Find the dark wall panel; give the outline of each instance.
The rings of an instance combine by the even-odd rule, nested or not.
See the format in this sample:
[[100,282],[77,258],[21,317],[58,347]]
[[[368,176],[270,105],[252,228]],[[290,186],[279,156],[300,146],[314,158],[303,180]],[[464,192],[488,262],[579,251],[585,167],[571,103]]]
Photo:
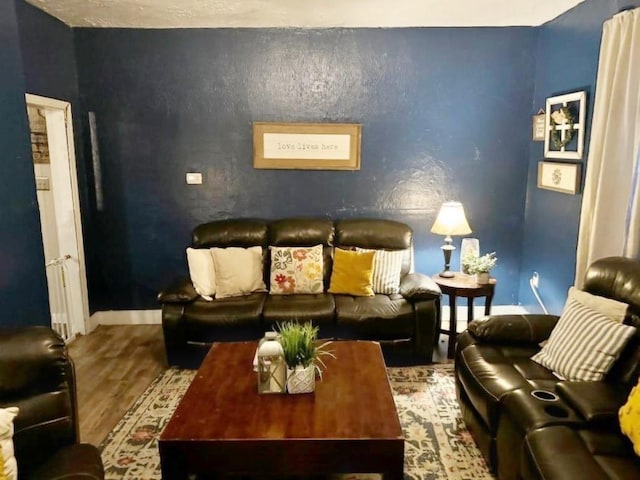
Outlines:
[[[568,288],[574,283],[576,252],[582,195],[569,195],[536,188],[538,162],[543,160],[543,143],[532,143],[530,149],[529,174],[523,247],[523,258],[519,297],[521,303],[533,312],[540,309],[529,287],[529,280],[534,270],[540,273],[540,293],[543,301],[551,313],[560,313],[565,302]],[[597,71],[600,44],[603,22],[625,8],[640,5],[640,0],[610,1],[588,0],[567,13],[539,28],[539,43],[537,48],[536,79],[533,112],[545,107],[545,98],[559,94],[586,89],[588,96],[588,123],[585,139],[585,153],[580,163],[586,168]]]
[[[484,251],[496,250],[499,257],[497,303],[515,303],[517,298],[530,125],[529,109],[533,84],[533,28],[342,29],[314,30],[276,29],[158,30],[75,29],[80,89],[87,110],[96,112],[105,194],[105,211],[93,213],[100,271],[93,274],[92,309],[156,308],[155,293],[177,274],[186,274],[184,252],[192,228],[199,223],[226,217],[279,217],[299,215],[386,217],[408,222],[416,231],[416,270],[434,274],[442,268],[441,238],[428,232],[442,201],[456,198],[465,204],[471,225]],[[362,122],[362,169],[356,172],[255,170],[252,166],[252,121]],[[187,171],[203,172],[203,186],[186,186],[184,176]]]
[[43,251],[35,188],[35,183],[24,97],[25,88],[20,53],[20,45],[14,0],[0,2],[0,74],[0,162],[2,177],[0,189],[0,300],[0,326],[21,325],[46,325],[50,323]]

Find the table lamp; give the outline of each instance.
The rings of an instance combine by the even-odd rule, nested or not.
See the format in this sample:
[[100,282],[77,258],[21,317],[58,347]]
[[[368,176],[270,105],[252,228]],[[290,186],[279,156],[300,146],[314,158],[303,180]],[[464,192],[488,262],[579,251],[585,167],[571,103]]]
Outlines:
[[452,244],[452,235],[466,235],[472,232],[465,215],[462,203],[454,201],[449,201],[443,203],[432,227],[431,232],[436,234],[445,235],[445,244],[440,247],[443,251],[445,264],[444,269],[439,275],[446,278],[454,277],[454,273],[450,271],[451,252],[456,249]]

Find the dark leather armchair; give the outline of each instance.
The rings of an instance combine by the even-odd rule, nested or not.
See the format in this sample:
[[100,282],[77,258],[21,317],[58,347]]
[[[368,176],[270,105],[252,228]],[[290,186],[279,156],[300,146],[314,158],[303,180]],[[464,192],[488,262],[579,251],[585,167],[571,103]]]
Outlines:
[[640,460],[634,452],[630,441],[619,430],[618,412],[640,375],[640,261],[621,257],[610,257],[598,260],[591,265],[586,273],[583,290],[592,294],[617,300],[629,305],[624,323],[636,327],[636,333],[602,381],[568,381],[560,379],[549,370],[529,358],[541,349],[539,343],[548,338],[558,320],[558,316],[537,314],[492,316],[487,319],[473,321],[458,339],[455,362],[456,390],[463,418],[488,464],[500,480],[580,479],[585,480],[640,479]]
[[0,407],[16,406],[20,410],[14,421],[15,432],[13,438],[20,479],[52,480],[57,479],[78,479],[91,480],[104,478],[104,471],[99,452],[95,446],[79,443],[76,391],[74,367],[63,340],[52,329],[45,327],[0,328]]

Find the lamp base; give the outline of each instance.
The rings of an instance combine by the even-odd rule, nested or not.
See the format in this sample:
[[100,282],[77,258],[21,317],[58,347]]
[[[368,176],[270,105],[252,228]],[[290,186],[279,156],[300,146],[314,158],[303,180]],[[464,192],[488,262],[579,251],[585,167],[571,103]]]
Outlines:
[[439,276],[445,278],[452,278],[455,276],[453,272],[447,270],[439,273]]

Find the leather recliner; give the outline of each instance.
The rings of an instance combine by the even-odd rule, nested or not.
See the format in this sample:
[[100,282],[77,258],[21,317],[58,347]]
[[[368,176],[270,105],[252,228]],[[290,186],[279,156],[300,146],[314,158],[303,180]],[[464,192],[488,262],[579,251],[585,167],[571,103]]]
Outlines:
[[455,375],[457,398],[466,424],[491,469],[501,480],[568,479],[595,480],[640,478],[640,459],[634,452],[630,440],[620,432],[618,414],[640,374],[640,261],[621,257],[609,257],[594,262],[586,273],[583,289],[592,294],[618,300],[629,305],[624,323],[637,327],[636,332],[602,381],[565,381],[529,358],[541,349],[540,343],[548,338],[559,317],[552,315],[498,315],[473,321],[459,337],[455,357]]
[[0,328],[0,407],[19,407],[19,414],[14,420],[14,434],[13,439],[19,478],[36,480],[73,479],[95,480],[104,478],[104,469],[98,450],[94,445],[79,443],[77,398],[74,365],[68,354],[64,341],[49,327],[33,327]]

